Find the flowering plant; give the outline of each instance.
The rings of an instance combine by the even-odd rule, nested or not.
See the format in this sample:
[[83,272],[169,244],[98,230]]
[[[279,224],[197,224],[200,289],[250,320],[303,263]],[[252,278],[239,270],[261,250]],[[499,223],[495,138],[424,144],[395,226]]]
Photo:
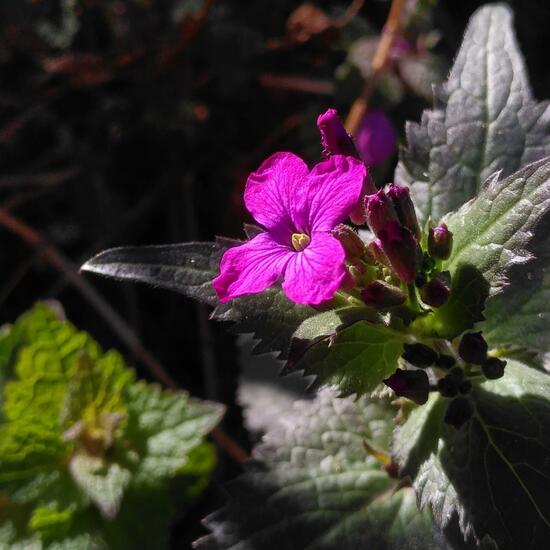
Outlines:
[[275,153],[248,178],[244,203],[260,227],[247,226],[248,240],[107,250],[86,263],[82,269],[116,278],[143,281],[184,293],[214,307],[212,319],[233,321],[235,332],[255,334],[258,353],[275,352],[284,363],[284,373],[302,371],[323,388],[313,400],[299,402],[291,412],[282,412],[254,456],[261,462],[231,484],[227,506],[206,520],[213,533],[198,543],[201,548],[519,548],[545,549],[550,533],[550,468],[549,453],[550,379],[547,374],[549,339],[547,309],[549,257],[546,244],[550,205],[550,114],[546,106],[533,100],[514,37],[508,8],[488,5],[474,15],[447,83],[437,91],[435,108],[424,113],[420,124],[410,124],[393,185],[376,187],[333,109],[318,118],[326,158],[310,169],[292,153]]

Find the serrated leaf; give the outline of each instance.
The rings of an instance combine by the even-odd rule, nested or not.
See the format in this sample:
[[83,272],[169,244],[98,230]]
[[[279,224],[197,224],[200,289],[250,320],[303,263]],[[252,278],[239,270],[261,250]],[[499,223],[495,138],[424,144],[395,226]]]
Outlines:
[[501,4],[482,7],[472,17],[448,80],[442,88],[436,91],[435,109],[424,112],[420,124],[407,124],[408,148],[402,151],[402,157],[395,176],[395,181],[409,185],[422,225],[430,216],[436,221],[475,196],[487,178],[499,170],[504,178],[527,164],[550,154],[550,112],[547,103],[538,103],[533,99],[522,58],[513,31],[511,9]]
[[184,392],[172,392],[162,391],[159,387],[138,383],[128,389],[128,419],[123,438],[128,441],[129,450],[128,461],[134,462],[133,473],[133,483],[146,486],[175,475],[186,464],[189,452],[200,444],[205,435],[218,423],[224,411],[224,407],[216,403],[192,399]]
[[490,344],[510,343],[522,346],[531,343],[516,337],[513,341],[503,342],[498,336],[499,330],[506,330],[506,323],[503,329],[498,328],[498,321],[509,315],[512,325],[525,314],[534,313],[535,324],[529,328],[542,328],[547,326],[537,314],[545,312],[537,310],[544,293],[538,269],[548,261],[545,243],[550,221],[550,159],[543,159],[527,166],[515,174],[504,179],[492,178],[484,185],[477,197],[447,218],[447,224],[454,235],[454,243],[451,257],[443,265],[454,275],[465,266],[478,272],[490,285],[485,315],[487,322],[484,330],[493,334]]
[[433,395],[427,405],[416,409],[395,436],[393,447],[395,458],[399,461],[403,474],[410,475],[422,506],[429,505],[439,526],[446,526],[457,513],[464,535],[474,534],[479,540],[487,536],[497,542],[499,550],[511,550],[526,546],[530,548],[545,548],[550,536],[550,502],[547,497],[550,490],[550,464],[548,457],[550,434],[547,423],[550,416],[550,381],[547,376],[515,361],[509,359],[504,378],[483,384],[470,395],[475,408],[473,418],[459,430],[445,424],[443,420],[448,400]]
[[343,395],[355,394],[360,395],[370,392],[397,368],[398,360],[403,351],[403,346],[406,341],[406,335],[381,324],[373,324],[367,321],[359,321],[312,346],[304,354],[292,367],[296,370],[304,370],[304,375],[315,375],[317,383],[322,384],[337,385]]
[[384,450],[391,433],[393,411],[385,404],[347,398],[338,400],[332,391],[324,390],[311,402],[299,402],[282,418],[278,427],[269,431],[264,442],[254,452],[256,462],[250,465],[247,472],[228,485],[229,501],[223,509],[206,519],[206,523],[213,533],[196,544],[197,548],[212,550],[278,550],[283,547],[287,550],[355,550],[359,548],[404,550],[421,548],[425,550],[443,547],[433,539],[430,516],[417,511],[414,495],[408,487],[397,490],[396,481],[387,476],[381,465],[366,449],[364,441]]
[[114,462],[107,461],[99,457],[90,456],[83,453],[79,453],[72,457],[69,467],[73,480],[86,496],[94,503],[105,518],[112,519],[117,515],[124,492],[131,480],[131,472],[127,469]]
[[236,243],[232,241],[221,241],[217,243],[188,243],[173,245],[118,248],[107,250],[99,254],[84,264],[81,270],[121,280],[147,283],[159,287],[178,292],[214,307],[212,318],[219,321],[233,322],[232,331],[238,334],[253,333],[259,341],[255,349],[255,353],[280,352],[284,358],[288,350],[291,335],[303,320],[316,313],[313,308],[293,303],[285,297],[279,288],[270,288],[260,294],[245,296],[234,300],[227,304],[219,304],[211,283],[212,279],[218,274],[221,256],[227,247]]

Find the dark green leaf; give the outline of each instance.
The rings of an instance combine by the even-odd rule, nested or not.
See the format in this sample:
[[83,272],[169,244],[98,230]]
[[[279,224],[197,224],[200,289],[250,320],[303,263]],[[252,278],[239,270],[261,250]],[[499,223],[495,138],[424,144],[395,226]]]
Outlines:
[[255,450],[256,462],[250,465],[246,473],[228,485],[229,501],[223,509],[206,519],[206,523],[213,533],[197,544],[200,549],[279,550],[355,550],[361,548],[376,550],[435,549],[445,546],[434,540],[429,514],[417,512],[415,497],[409,488],[398,489],[397,483],[386,474],[381,465],[366,449],[364,442],[380,450],[387,448],[392,426],[393,411],[386,404],[348,398],[336,399],[333,392],[324,389],[312,402],[299,402],[282,419],[278,427],[268,432],[265,442]]
[[359,321],[329,337],[322,340],[308,349],[302,357],[292,368],[299,370],[304,370],[305,375],[315,375],[318,383],[323,384],[335,384],[344,395],[354,394],[361,395],[371,391],[396,369],[398,360],[403,351],[403,346],[406,341],[406,335],[381,324],[373,324],[367,321]]
[[487,178],[498,170],[504,178],[527,164],[550,154],[550,114],[546,103],[539,104],[533,99],[522,58],[513,31],[511,10],[503,5],[491,5],[480,8],[472,17],[448,81],[436,94],[435,109],[423,112],[421,124],[408,124],[407,129],[408,148],[402,151],[402,158],[395,175],[395,181],[409,184],[422,224],[430,216],[436,221],[475,196]]
[[489,538],[497,542],[499,550],[516,550],[521,547],[546,548],[550,535],[550,463],[548,459],[550,446],[550,380],[546,375],[509,359],[504,378],[478,386],[470,396],[475,409],[473,418],[459,430],[445,424],[443,420],[448,400],[433,395],[427,405],[417,408],[395,436],[393,450],[404,474],[410,475],[422,506],[429,505],[439,526],[444,527],[457,515],[464,535],[474,534],[478,539]]

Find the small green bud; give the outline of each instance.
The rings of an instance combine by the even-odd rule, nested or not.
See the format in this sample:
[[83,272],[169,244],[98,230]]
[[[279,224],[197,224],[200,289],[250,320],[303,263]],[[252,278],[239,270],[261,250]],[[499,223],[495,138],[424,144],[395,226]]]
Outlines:
[[443,306],[448,301],[450,293],[449,287],[441,280],[437,277],[432,279],[425,285],[421,288],[420,293],[422,301],[426,304],[436,308]]
[[378,280],[370,283],[361,291],[361,297],[365,304],[376,309],[386,309],[404,304],[406,300],[406,295],[404,291],[398,287],[386,283]]
[[344,224],[340,224],[332,230],[332,235],[339,240],[345,250],[347,259],[352,259],[361,257],[365,251],[365,245],[357,233],[350,227]]
[[443,397],[447,397],[450,398],[456,396],[458,389],[456,379],[450,375],[448,375],[438,381],[438,389],[440,393]]

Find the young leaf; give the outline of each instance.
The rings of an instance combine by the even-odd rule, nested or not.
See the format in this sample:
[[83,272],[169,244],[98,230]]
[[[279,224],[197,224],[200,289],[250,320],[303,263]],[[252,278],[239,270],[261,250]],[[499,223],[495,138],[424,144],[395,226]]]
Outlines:
[[304,375],[315,375],[317,384],[336,384],[343,395],[354,394],[360,395],[370,392],[397,368],[398,360],[403,351],[403,346],[406,341],[406,335],[381,324],[373,324],[368,321],[359,321],[351,325],[311,346],[293,366],[294,370],[304,370]]
[[433,538],[430,514],[418,512],[411,488],[399,488],[398,483],[387,475],[378,461],[367,449],[364,442],[381,451],[386,450],[391,432],[393,411],[387,404],[352,398],[336,399],[333,391],[323,389],[312,402],[296,402],[294,409],[283,415],[278,427],[269,431],[264,442],[255,451],[256,462],[250,465],[247,472],[228,485],[229,499],[225,507],[205,520],[212,533],[197,543],[198,549],[280,550],[301,550],[307,548],[319,550],[353,550],[360,548],[422,549],[427,550],[445,547]]
[[187,454],[200,444],[205,435],[219,422],[224,410],[221,404],[191,399],[185,392],[170,393],[162,390],[158,387],[141,383],[137,383],[128,389],[128,419],[122,439],[129,442],[128,460],[136,463],[132,469],[134,484],[146,486],[154,484],[160,480],[174,476],[187,463]]
[[527,543],[530,548],[545,548],[550,536],[550,503],[547,497],[550,487],[550,465],[547,452],[550,447],[550,431],[547,426],[550,413],[550,380],[546,375],[509,359],[504,378],[483,384],[470,394],[475,411],[472,419],[458,430],[443,421],[448,400],[433,395],[427,404],[414,410],[402,428],[397,431],[393,445],[394,454],[401,467],[401,473],[412,477],[421,506],[429,505],[439,526],[444,528],[457,514],[461,529],[465,536],[472,534],[478,539],[490,538],[495,541],[500,550],[518,549]]
[[476,195],[485,180],[499,170],[504,178],[527,164],[550,154],[550,112],[546,103],[538,103],[533,99],[522,58],[513,31],[511,10],[503,5],[491,5],[480,8],[472,17],[448,80],[436,93],[435,109],[423,112],[421,124],[407,124],[408,148],[402,151],[402,157],[395,176],[396,182],[409,184],[422,224],[431,216],[436,222],[445,214],[456,209]]

